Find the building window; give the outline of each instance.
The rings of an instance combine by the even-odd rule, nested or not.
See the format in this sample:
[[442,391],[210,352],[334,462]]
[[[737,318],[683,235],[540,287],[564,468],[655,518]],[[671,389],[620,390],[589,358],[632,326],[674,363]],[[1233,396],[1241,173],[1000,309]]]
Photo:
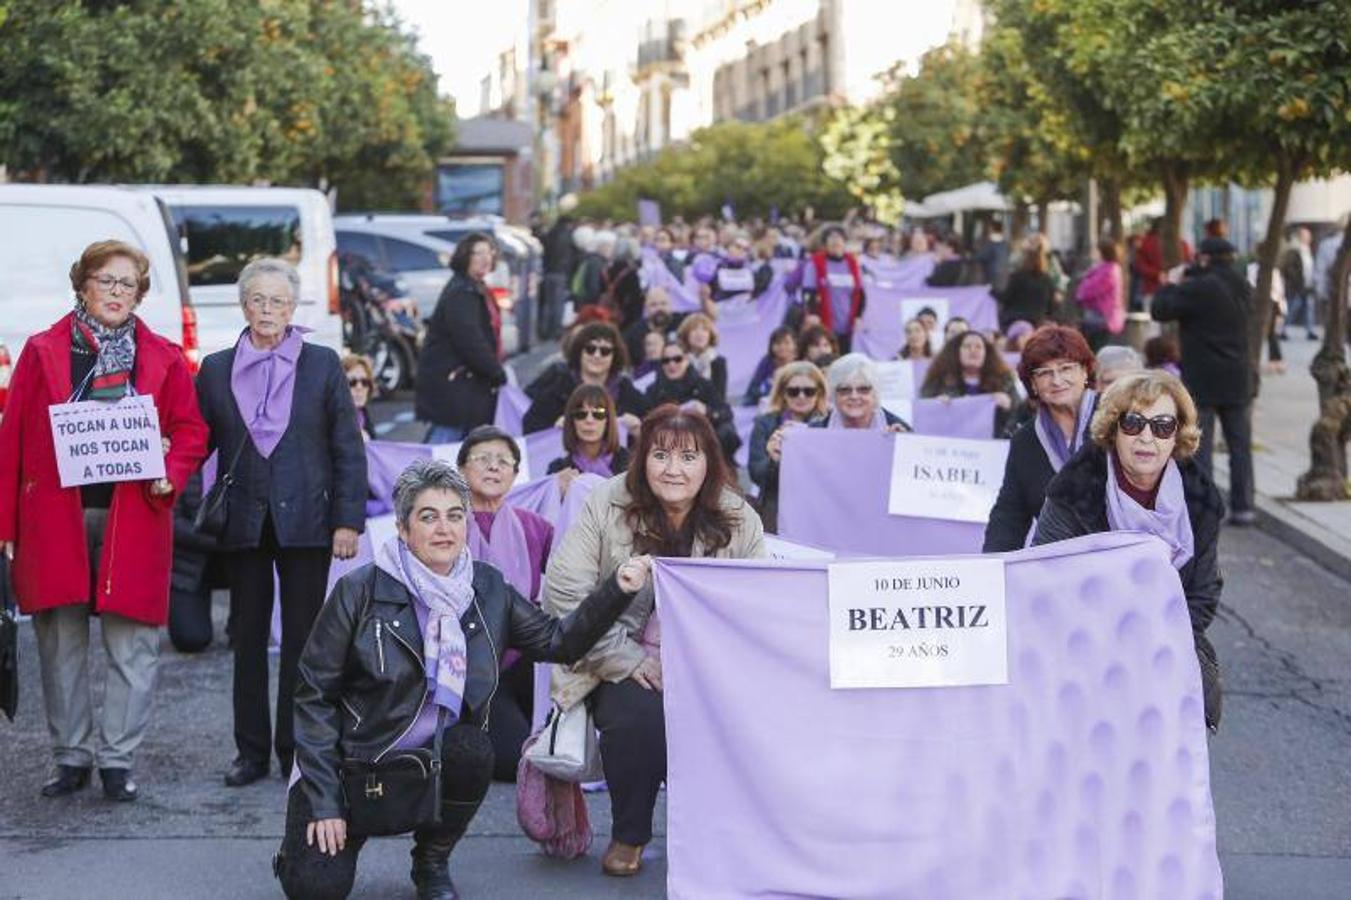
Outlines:
[[505,181],[502,165],[495,163],[445,163],[438,166],[436,190],[436,206],[441,212],[453,214],[502,214]]

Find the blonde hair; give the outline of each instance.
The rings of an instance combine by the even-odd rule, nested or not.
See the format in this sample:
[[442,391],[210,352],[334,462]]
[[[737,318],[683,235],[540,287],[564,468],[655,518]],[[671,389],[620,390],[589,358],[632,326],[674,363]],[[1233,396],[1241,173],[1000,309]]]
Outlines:
[[1128,412],[1145,408],[1165,394],[1171,397],[1175,404],[1178,423],[1173,456],[1178,459],[1190,458],[1197,451],[1201,437],[1196,406],[1188,391],[1177,377],[1163,370],[1149,370],[1122,376],[1100,397],[1098,407],[1089,427],[1092,440],[1100,447],[1109,451],[1114,443],[1119,419]]
[[692,349],[689,344],[688,336],[695,328],[704,327],[710,334],[709,347],[714,349],[718,344],[718,332],[712,319],[704,313],[692,313],[683,320],[677,330],[676,336],[683,349],[688,352]]
[[791,379],[797,377],[808,377],[817,389],[814,412],[819,415],[824,415],[828,408],[828,394],[825,376],[821,369],[814,363],[806,361],[795,361],[780,367],[775,374],[766,409],[773,413],[782,413],[785,401],[784,390]]
[[355,368],[363,368],[368,378],[374,381],[375,374],[372,360],[366,355],[348,352],[342,357],[341,364],[342,370],[345,374]]

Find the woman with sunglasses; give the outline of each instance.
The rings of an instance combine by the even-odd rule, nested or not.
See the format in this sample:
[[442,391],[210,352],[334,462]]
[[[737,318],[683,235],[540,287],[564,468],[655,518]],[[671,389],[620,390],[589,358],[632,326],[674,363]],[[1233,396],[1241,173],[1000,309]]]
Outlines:
[[607,322],[591,322],[578,329],[567,344],[566,362],[551,366],[525,390],[532,401],[522,420],[523,430],[528,434],[564,424],[562,418],[569,398],[578,385],[589,384],[603,387],[610,395],[622,421],[631,431],[636,431],[648,407],[641,392],[634,387],[630,378],[624,373],[629,364],[626,348],[617,329]]
[[374,390],[374,374],[373,365],[369,357],[360,354],[348,353],[342,358],[342,366],[356,410],[358,422],[364,439],[369,441],[375,439],[374,424],[367,407]]
[[878,388],[878,374],[875,362],[863,353],[848,353],[831,364],[825,375],[833,408],[828,418],[820,422],[818,427],[857,429],[896,432],[907,432],[911,430],[909,424],[881,406]]
[[1097,396],[1092,388],[1096,374],[1096,358],[1078,330],[1058,325],[1046,325],[1034,332],[1025,343],[1017,372],[1027,391],[1030,416],[1012,435],[1002,485],[990,514],[983,545],[983,552],[1002,552],[1020,549],[1027,545],[1035,519],[1042,507],[1048,483],[1086,442],[1086,436]]
[[689,355],[678,341],[668,341],[662,352],[661,369],[656,380],[648,390],[646,397],[649,408],[669,403],[706,416],[714,428],[729,465],[741,443],[736,431],[731,408],[723,394],[719,394],[712,382],[698,373],[691,364]]
[[786,363],[777,371],[769,397],[768,411],[755,419],[750,439],[748,470],[751,480],[760,489],[756,504],[767,531],[775,532],[777,524],[778,486],[783,436],[788,429],[801,426],[820,426],[828,416],[826,377],[816,365],[805,360]]
[[1039,545],[1104,531],[1141,531],[1160,537],[1168,547],[1171,564],[1177,569],[1186,599],[1202,676],[1205,720],[1212,732],[1218,728],[1221,712],[1221,687],[1216,653],[1204,633],[1216,614],[1222,583],[1218,562],[1218,538],[1225,507],[1218,490],[1193,458],[1201,441],[1196,405],[1179,378],[1158,370],[1124,376],[1103,394],[1090,426],[1091,443],[1065,465],[1049,484],[1032,543]]
[[547,473],[558,476],[560,492],[565,494],[574,479],[580,474],[589,473],[608,478],[627,470],[629,452],[620,444],[613,401],[604,389],[594,385],[580,385],[572,394],[565,409],[563,431],[564,455],[555,459],[548,465]]
[[717,265],[705,274],[696,270],[696,276],[707,279],[703,289],[705,300],[715,304],[737,298],[758,296],[766,290],[773,276],[773,268],[763,264],[757,266],[751,255],[752,248],[749,238],[740,234],[733,237]]

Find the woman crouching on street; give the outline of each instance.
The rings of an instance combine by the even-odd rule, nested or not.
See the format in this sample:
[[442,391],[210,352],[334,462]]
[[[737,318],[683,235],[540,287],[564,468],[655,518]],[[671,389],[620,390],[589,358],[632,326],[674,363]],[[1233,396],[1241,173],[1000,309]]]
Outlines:
[[1218,728],[1221,712],[1221,688],[1217,656],[1204,632],[1214,618],[1223,584],[1218,565],[1218,538],[1225,511],[1220,493],[1194,459],[1200,437],[1195,404],[1179,378],[1158,370],[1121,377],[1103,396],[1090,424],[1091,444],[1069,461],[1049,483],[1033,541],[1038,545],[1103,531],[1140,531],[1159,536],[1169,547],[1171,564],[1177,569],[1186,598],[1202,677],[1205,721],[1212,733]]
[[342,577],[319,614],[302,657],[295,700],[296,752],[284,837],[273,868],[289,898],[344,898],[352,888],[358,855],[370,830],[352,816],[353,792],[344,785],[344,773],[357,764],[377,765],[403,753],[440,747],[439,815],[409,824],[414,834],[411,876],[421,900],[457,898],[447,861],[485,797],[494,767],[487,709],[497,688],[501,653],[512,647],[531,659],[570,663],[585,655],[647,583],[651,562],[645,557],[626,556],[567,616],[557,620],[528,601],[493,567],[473,559],[466,542],[472,506],[470,486],[448,462],[420,459],[399,475],[394,494],[398,534],[376,550],[376,560]]

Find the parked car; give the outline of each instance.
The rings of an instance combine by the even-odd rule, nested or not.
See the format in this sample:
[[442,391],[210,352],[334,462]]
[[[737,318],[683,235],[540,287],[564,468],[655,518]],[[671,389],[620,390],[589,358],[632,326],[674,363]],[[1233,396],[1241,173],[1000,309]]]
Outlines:
[[197,320],[190,293],[184,258],[168,208],[155,196],[126,188],[107,186],[0,184],[0,304],[0,345],[5,345],[16,362],[28,336],[46,328],[73,308],[74,297],[69,278],[71,266],[90,243],[110,239],[123,240],[141,249],[149,257],[151,287],[137,313],[157,333],[181,345],[194,372],[201,358]]
[[237,276],[247,263],[261,256],[279,256],[295,264],[300,274],[300,293],[293,321],[312,330],[305,339],[342,351],[342,331],[336,246],[329,203],[325,195],[314,189],[226,186],[169,185],[139,187],[167,203],[187,262],[187,279],[197,317],[202,354],[233,346],[244,326],[238,298]]
[[387,394],[402,388],[412,388],[416,375],[416,367],[424,330],[415,300],[410,297],[403,280],[374,268],[364,256],[340,252],[339,258],[345,345],[353,352],[365,355],[372,360],[377,388]]
[[526,230],[504,224],[498,217],[455,219],[440,215],[362,213],[338,215],[334,220],[340,251],[363,255],[377,268],[392,272],[404,281],[424,314],[430,314],[451,274],[449,264],[456,243],[471,232],[480,231],[493,235],[500,251],[497,269],[486,280],[503,313],[503,345],[508,353],[522,352],[530,347],[530,328],[537,298],[542,254],[538,244]]

